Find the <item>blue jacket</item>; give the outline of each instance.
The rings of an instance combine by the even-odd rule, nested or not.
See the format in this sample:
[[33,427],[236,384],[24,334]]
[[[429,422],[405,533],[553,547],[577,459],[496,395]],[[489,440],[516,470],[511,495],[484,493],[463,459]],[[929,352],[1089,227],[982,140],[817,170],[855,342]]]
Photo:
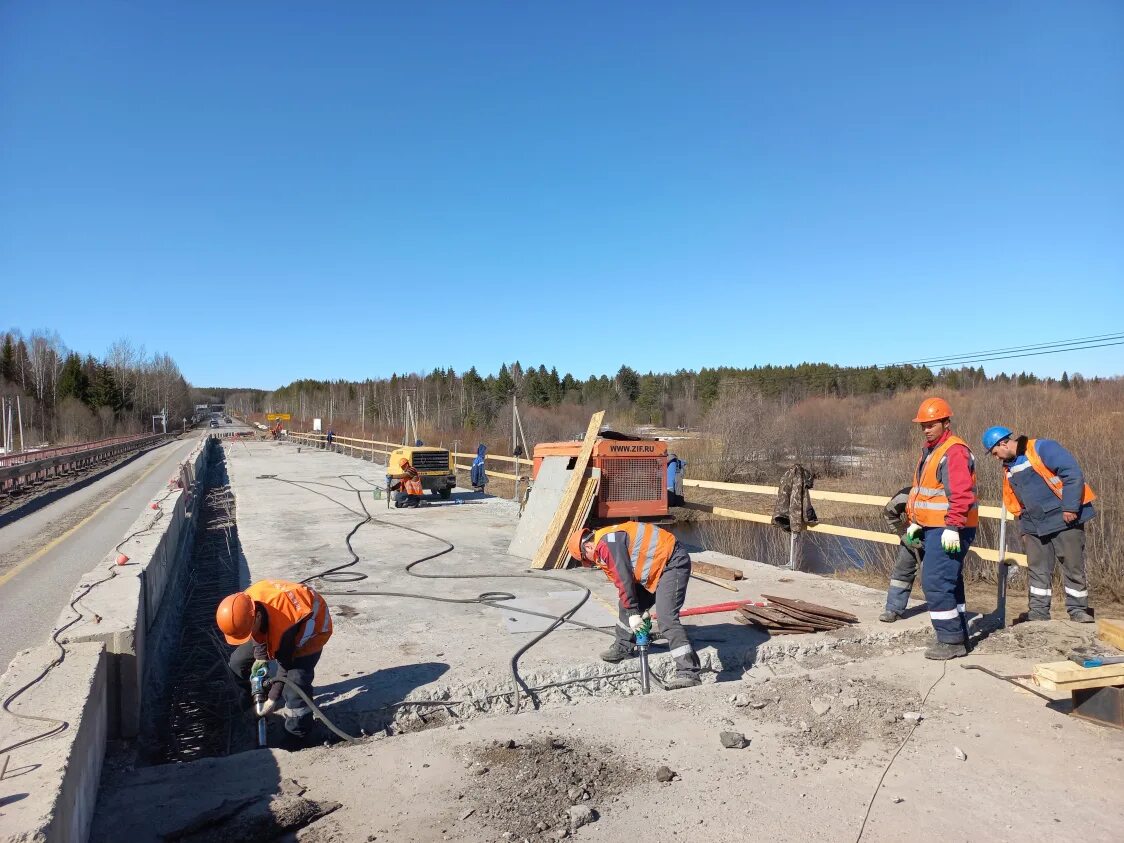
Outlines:
[[[1023,436],[1017,439],[1018,452],[1015,458],[1004,462],[1004,468],[1013,491],[1024,509],[1018,520],[1021,533],[1039,536],[1047,536],[1086,522],[1095,516],[1095,512],[1091,503],[1082,505],[1085,478],[1074,456],[1056,441],[1047,439],[1036,439],[1036,449],[1044,465],[1063,481],[1062,499],[1056,496],[1050,487],[1031,466],[1025,455],[1027,438]],[[1078,512],[1080,518],[1072,525],[1067,525],[1062,518],[1062,512]]]
[[477,450],[477,454],[471,467],[470,478],[471,486],[481,488],[487,484],[488,480],[485,468],[485,460],[486,446],[480,443]]

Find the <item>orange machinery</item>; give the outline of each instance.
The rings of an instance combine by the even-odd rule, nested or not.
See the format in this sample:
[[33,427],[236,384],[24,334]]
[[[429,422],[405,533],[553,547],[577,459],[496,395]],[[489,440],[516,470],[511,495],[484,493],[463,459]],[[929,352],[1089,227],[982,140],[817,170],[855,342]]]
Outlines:
[[[598,519],[636,518],[666,516],[668,512],[666,479],[667,457],[667,442],[651,440],[626,440],[604,439],[599,437],[595,444],[591,461],[592,466],[600,469],[601,477],[593,514]],[[562,456],[577,457],[582,445],[581,441],[569,441],[536,444],[533,455],[533,477],[537,474],[543,458],[547,456]]]

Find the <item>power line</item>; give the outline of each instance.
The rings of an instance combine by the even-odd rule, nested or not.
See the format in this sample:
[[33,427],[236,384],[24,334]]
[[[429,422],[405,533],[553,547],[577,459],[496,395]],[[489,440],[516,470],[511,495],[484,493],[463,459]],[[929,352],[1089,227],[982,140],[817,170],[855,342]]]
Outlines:
[[936,368],[942,368],[954,365],[965,366],[975,363],[980,363],[998,360],[1014,359],[1060,353],[1070,351],[1092,349],[1115,346],[1124,344],[1124,338],[1114,342],[1106,342],[1095,344],[1065,348],[1051,349],[1040,351],[1029,351],[1021,353],[1003,354],[949,362],[942,362],[922,364]]
[[1024,345],[959,354],[945,355],[896,362],[887,365],[892,366],[915,365],[945,365],[956,362],[995,359],[1004,359],[1017,356],[1031,356],[1030,352],[1050,353],[1087,348],[1095,348],[1117,344],[1117,341],[1124,341],[1124,333],[1115,333],[1072,339]]

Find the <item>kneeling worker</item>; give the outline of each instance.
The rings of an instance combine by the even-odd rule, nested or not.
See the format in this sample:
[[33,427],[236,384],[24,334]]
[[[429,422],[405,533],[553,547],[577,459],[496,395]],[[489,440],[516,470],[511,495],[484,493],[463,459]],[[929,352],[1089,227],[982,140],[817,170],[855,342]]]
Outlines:
[[402,459],[400,470],[406,475],[398,480],[392,482],[388,489],[395,492],[394,503],[396,508],[408,508],[420,506],[424,495],[424,489],[417,469],[408,460]]
[[[264,667],[273,667],[273,672],[298,686],[311,698],[315,667],[334,628],[326,601],[309,586],[281,580],[264,580],[250,585],[246,590],[224,598],[216,611],[216,622],[228,642],[236,647],[229,660],[229,669],[243,681],[249,681],[251,674]],[[267,715],[276,708],[277,688],[284,687],[285,729],[296,738],[306,737],[312,724],[312,710],[296,691],[287,684],[274,683],[266,708]],[[267,664],[275,661],[281,670]]]
[[568,542],[569,553],[586,567],[596,566],[602,570],[616,586],[619,594],[619,615],[615,644],[600,656],[604,660],[615,664],[637,654],[633,636],[654,606],[658,615],[659,629],[667,640],[676,668],[676,675],[662,684],[670,690],[699,685],[700,663],[678,615],[684,603],[691,568],[691,558],[669,531],[641,522],[627,522],[595,530],[583,529],[574,532]]

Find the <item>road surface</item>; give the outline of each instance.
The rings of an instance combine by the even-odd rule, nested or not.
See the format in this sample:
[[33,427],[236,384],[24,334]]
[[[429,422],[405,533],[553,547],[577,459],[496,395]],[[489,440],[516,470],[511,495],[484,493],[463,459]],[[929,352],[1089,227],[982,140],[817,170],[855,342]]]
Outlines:
[[198,442],[198,432],[150,450],[85,487],[70,493],[0,528],[0,615],[4,620],[4,633],[0,638],[0,672],[5,671],[17,652],[46,641],[80,577],[95,566],[100,558],[127,536],[128,528],[151,499],[165,488],[176,464],[185,457]]

